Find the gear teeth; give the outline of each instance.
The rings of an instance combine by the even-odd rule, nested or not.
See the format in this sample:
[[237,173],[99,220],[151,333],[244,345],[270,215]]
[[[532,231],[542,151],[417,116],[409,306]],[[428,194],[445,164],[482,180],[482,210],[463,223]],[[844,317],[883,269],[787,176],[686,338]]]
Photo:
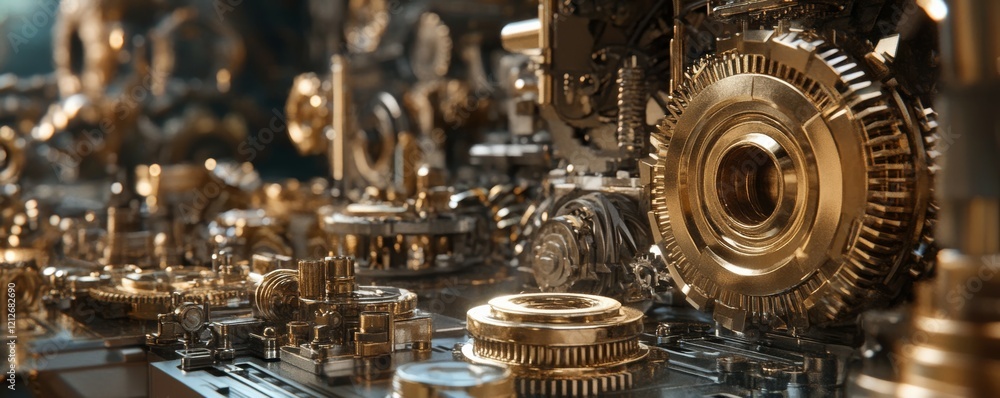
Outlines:
[[[171,303],[172,294],[168,292],[140,291],[134,291],[122,290],[118,287],[112,286],[103,286],[98,288],[89,290],[91,297],[99,301],[112,303],[150,305],[167,305]],[[229,300],[249,297],[249,292],[244,289],[229,288],[216,290],[201,288],[187,291],[181,293],[181,301],[199,303],[206,303],[213,305],[225,305]]]
[[624,362],[638,355],[640,348],[637,340],[627,340],[583,346],[542,346],[526,344],[514,344],[484,339],[477,341],[473,352],[482,357],[510,363],[526,364],[534,366],[564,368],[576,368],[600,366]]
[[[891,297],[872,297],[872,290],[888,296],[887,286],[893,286],[894,266],[909,261],[910,255],[900,242],[908,242],[915,231],[910,219],[916,208],[912,145],[896,112],[901,111],[886,104],[884,91],[849,54],[809,34],[792,32],[779,37],[745,34],[720,47],[734,50],[705,57],[689,69],[685,80],[671,96],[665,117],[658,126],[657,141],[653,149],[656,161],[650,189],[653,219],[662,236],[658,244],[674,278],[688,297],[688,301],[701,310],[710,310],[717,301],[716,317],[726,328],[741,325],[740,317],[748,317],[750,323],[766,323],[799,327],[812,323],[825,324],[839,322],[862,308]],[[666,186],[665,170],[669,162],[677,161],[666,156],[671,143],[669,138],[690,103],[702,91],[725,78],[744,73],[767,74],[791,83],[807,96],[826,117],[848,110],[860,126],[861,140],[868,149],[867,170],[868,200],[855,237],[840,264],[835,267],[820,267],[812,276],[779,295],[760,297],[723,290],[683,253],[677,244],[666,199],[673,188]],[[934,145],[939,139],[934,111],[922,108],[917,112],[932,167],[937,154]],[[932,203],[927,210],[922,240],[924,245],[932,245],[932,228],[936,206]],[[771,45],[760,54],[741,54],[746,39],[759,36],[770,37],[754,44],[755,50]],[[780,58],[805,66],[799,70],[773,59],[780,51]],[[925,253],[919,259],[929,261],[932,257]],[[775,315],[780,319],[764,319]]]
[[527,378],[519,380],[519,390],[522,396],[529,397],[579,397],[598,396],[604,394],[626,390],[632,387],[633,379],[630,373],[615,374],[600,376],[588,379],[533,379]]

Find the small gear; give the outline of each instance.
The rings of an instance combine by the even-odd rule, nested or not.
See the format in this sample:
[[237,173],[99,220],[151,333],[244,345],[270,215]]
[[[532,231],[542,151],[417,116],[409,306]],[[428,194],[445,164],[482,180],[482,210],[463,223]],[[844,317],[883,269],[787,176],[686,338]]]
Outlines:
[[427,81],[441,78],[446,75],[450,67],[453,45],[449,28],[436,13],[424,13],[417,24],[414,44],[410,59],[411,68],[418,79]]

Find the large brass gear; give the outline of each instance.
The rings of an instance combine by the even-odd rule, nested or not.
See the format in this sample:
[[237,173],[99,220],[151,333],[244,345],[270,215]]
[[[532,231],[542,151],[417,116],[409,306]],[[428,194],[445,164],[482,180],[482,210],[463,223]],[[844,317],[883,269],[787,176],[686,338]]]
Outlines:
[[799,32],[748,31],[719,42],[719,53],[695,64],[674,96],[658,131],[652,137],[653,149],[645,171],[651,200],[651,219],[659,248],[668,263],[672,277],[695,307],[712,313],[721,326],[738,331],[765,330],[805,331],[812,325],[831,325],[851,321],[860,311],[897,297],[916,266],[913,252],[924,233],[925,218],[933,216],[930,194],[928,159],[919,128],[907,123],[911,110],[898,104],[896,89],[875,79],[846,51],[814,34]]

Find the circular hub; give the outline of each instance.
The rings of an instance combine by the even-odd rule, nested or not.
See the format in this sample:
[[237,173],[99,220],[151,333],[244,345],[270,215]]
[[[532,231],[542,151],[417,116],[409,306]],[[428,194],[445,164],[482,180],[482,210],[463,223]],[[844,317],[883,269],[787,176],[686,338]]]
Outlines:
[[467,329],[473,340],[461,349],[466,359],[476,364],[499,365],[506,367],[519,379],[518,385],[522,394],[549,393],[557,396],[598,394],[630,387],[633,378],[631,366],[647,356],[649,349],[637,341],[643,329],[643,314],[639,311],[622,305],[616,300],[600,296],[566,293],[538,293],[506,296],[493,299],[488,304],[471,309],[467,315]]
[[[765,148],[752,142],[745,142],[730,147],[722,157],[716,176],[716,194],[723,211],[738,222],[741,229],[748,230],[763,225],[775,215],[784,187],[777,152],[783,150],[779,145],[774,148]],[[775,141],[766,136],[763,136],[767,143],[777,145]],[[788,156],[782,156],[785,160]]]
[[795,33],[777,36],[768,31],[750,32],[721,43],[722,54],[705,59],[691,71],[688,80],[675,95],[659,132],[652,137],[654,165],[649,186],[659,245],[674,278],[695,307],[714,311],[716,321],[730,329],[796,329],[848,320],[878,297],[892,298],[900,289],[899,278],[907,273],[909,254],[920,233],[919,221],[927,211],[926,202],[917,199],[929,195],[918,181],[929,172],[915,167],[926,154],[913,142],[920,132],[907,131],[901,116],[906,112],[889,100],[893,93],[873,80],[848,55],[818,39]]
[[620,365],[642,358],[647,351],[638,343],[637,337],[642,330],[642,312],[626,307],[612,299],[599,296],[563,293],[539,293],[505,296],[493,299],[486,305],[471,309],[468,313],[468,330],[474,341],[471,353],[477,358],[514,367],[571,368],[583,368]]
[[510,372],[501,367],[482,365],[476,365],[463,362],[437,360],[401,365],[397,370],[393,379],[393,397],[402,397],[421,396],[425,397],[444,396],[495,397],[516,397],[512,378]]

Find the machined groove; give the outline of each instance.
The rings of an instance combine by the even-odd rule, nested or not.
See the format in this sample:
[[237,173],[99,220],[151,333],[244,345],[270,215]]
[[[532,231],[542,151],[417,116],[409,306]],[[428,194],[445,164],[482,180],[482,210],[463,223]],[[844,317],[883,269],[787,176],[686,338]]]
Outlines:
[[[830,324],[848,319],[881,295],[893,296],[889,286],[899,285],[889,280],[900,263],[911,261],[911,251],[906,245],[914,237],[913,213],[929,212],[920,206],[917,197],[928,193],[918,191],[913,158],[925,155],[917,152],[899,115],[909,110],[898,108],[886,100],[887,95],[879,82],[873,81],[849,54],[815,37],[798,33],[772,35],[747,35],[733,39],[732,50],[706,57],[688,72],[687,80],[673,96],[657,132],[653,133],[651,158],[655,161],[649,188],[656,229],[660,234],[660,247],[675,278],[688,292],[689,302],[704,310],[715,308],[716,319],[729,328],[744,329],[751,327],[803,328],[810,324]],[[672,145],[689,145],[684,142],[676,143],[675,130],[690,127],[684,117],[687,108],[694,106],[704,109],[703,93],[715,91],[735,77],[778,78],[789,84],[815,108],[829,126],[839,126],[849,131],[832,130],[835,139],[837,134],[857,134],[858,150],[865,164],[864,200],[853,226],[845,225],[839,228],[852,228],[843,256],[821,259],[826,253],[811,253],[816,268],[800,280],[792,278],[766,295],[730,290],[719,285],[717,273],[698,263],[705,260],[704,253],[691,252],[689,243],[681,245],[677,235],[690,232],[675,229],[686,221],[672,218],[671,198],[678,194],[676,183],[666,177],[673,169],[672,161],[684,163],[671,149]],[[745,48],[738,42],[758,40],[752,53],[741,53],[734,49]],[[797,56],[786,59],[788,47],[795,49]]]

